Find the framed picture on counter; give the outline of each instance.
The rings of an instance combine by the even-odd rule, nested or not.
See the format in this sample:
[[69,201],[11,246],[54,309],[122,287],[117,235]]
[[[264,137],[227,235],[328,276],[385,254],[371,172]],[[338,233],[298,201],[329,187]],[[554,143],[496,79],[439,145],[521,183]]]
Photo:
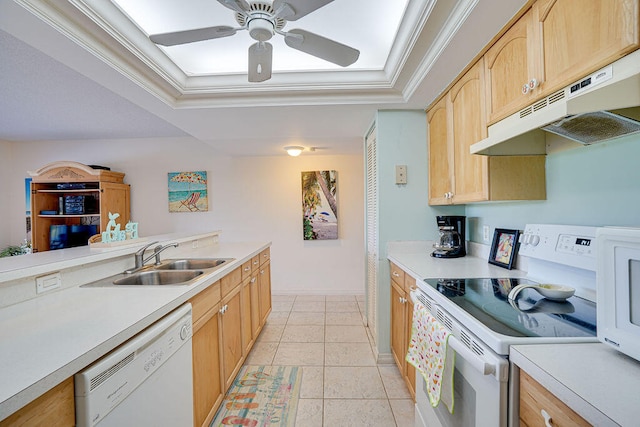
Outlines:
[[517,253],[518,248],[519,230],[504,229],[496,228],[495,230],[492,244],[488,262],[495,265],[512,270]]

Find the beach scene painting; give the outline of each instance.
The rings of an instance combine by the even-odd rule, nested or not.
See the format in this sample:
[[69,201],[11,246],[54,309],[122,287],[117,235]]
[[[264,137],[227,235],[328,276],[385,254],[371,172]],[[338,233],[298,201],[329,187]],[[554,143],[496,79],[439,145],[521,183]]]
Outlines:
[[338,239],[338,215],[337,192],[337,175],[335,170],[328,170],[326,171],[307,171],[301,173],[302,191],[303,225],[303,240],[323,240]]
[[168,173],[168,190],[169,212],[199,212],[208,211],[207,176],[207,171],[194,171],[192,172],[172,172]]

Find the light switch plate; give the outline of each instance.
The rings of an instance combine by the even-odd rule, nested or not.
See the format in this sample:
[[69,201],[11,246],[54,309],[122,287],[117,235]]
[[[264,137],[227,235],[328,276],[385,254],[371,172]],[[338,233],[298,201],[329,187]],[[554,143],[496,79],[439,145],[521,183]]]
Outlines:
[[407,182],[407,166],[405,165],[396,165],[396,184],[406,184]]
[[483,231],[483,241],[485,242],[489,242],[490,238],[490,228],[488,225],[484,225],[482,229]]

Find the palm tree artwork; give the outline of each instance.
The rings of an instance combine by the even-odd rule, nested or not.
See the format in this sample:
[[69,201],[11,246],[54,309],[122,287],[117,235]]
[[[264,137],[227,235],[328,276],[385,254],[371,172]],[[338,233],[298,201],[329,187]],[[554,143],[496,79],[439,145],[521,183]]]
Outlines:
[[329,240],[338,238],[338,217],[337,194],[337,175],[335,170],[328,170],[326,171],[309,171],[301,173],[302,191],[303,225],[303,240]]

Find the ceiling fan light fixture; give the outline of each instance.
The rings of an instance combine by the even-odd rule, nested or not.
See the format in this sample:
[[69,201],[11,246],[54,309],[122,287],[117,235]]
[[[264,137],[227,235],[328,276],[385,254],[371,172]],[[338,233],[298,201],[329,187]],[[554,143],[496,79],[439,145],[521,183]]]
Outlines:
[[253,18],[248,23],[248,28],[250,36],[256,41],[263,42],[271,39],[274,33],[274,24],[270,20],[263,18]]
[[301,146],[288,146],[283,148],[285,149],[283,150],[287,151],[288,155],[295,157],[299,156],[301,153],[305,148]]

